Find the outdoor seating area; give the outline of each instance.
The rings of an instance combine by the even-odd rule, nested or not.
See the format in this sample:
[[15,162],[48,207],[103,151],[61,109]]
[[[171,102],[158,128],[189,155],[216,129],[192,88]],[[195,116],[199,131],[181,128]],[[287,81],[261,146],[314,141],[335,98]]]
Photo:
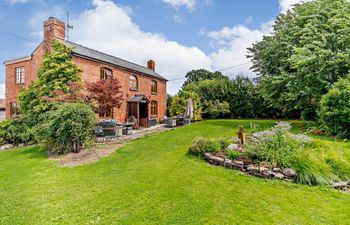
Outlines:
[[97,143],[110,142],[121,140],[133,139],[131,136],[134,134],[139,133],[143,131],[147,131],[153,128],[155,129],[161,127],[165,127],[162,125],[157,125],[157,122],[155,121],[147,127],[143,128],[141,128],[134,125],[138,122],[132,122],[132,120],[129,120],[125,123],[120,123],[119,121],[112,119],[108,119],[104,120],[102,119],[98,121],[97,126],[95,130],[96,140]]

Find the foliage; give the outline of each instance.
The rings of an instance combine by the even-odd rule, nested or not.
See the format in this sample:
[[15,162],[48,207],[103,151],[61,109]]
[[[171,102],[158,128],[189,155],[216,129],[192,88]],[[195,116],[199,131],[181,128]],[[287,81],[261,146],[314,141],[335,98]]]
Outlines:
[[231,138],[226,137],[222,137],[217,140],[217,141],[220,146],[220,151],[226,151],[229,145],[235,142],[236,141]]
[[193,140],[191,145],[188,151],[188,154],[193,156],[197,156],[204,157],[204,154],[208,152],[216,152],[220,151],[220,146],[218,142],[204,138],[200,137],[198,137]]
[[96,112],[105,113],[112,109],[116,107],[119,108],[121,107],[123,100],[123,95],[119,81],[115,78],[112,77],[108,79],[104,79],[96,82],[87,82],[86,85],[87,94],[86,95],[86,100],[92,103],[94,107]]
[[314,1],[296,5],[293,9],[285,13],[280,14],[275,21],[273,36],[264,37],[262,41],[255,44],[249,50],[249,55],[252,59],[254,71],[258,73],[261,92],[265,99],[273,106],[278,108],[288,114],[296,116],[302,114],[306,119],[315,118],[317,108],[322,95],[326,94],[331,86],[339,79],[350,73],[350,40],[349,36],[350,28],[350,3],[345,0],[316,0]]
[[173,96],[169,94],[167,94],[166,102],[167,106],[167,111],[166,115],[170,115],[169,109],[173,98]]
[[203,116],[207,118],[213,119],[220,118],[218,117],[222,118],[226,117],[230,112],[230,106],[228,102],[224,101],[225,102],[220,102],[219,100],[209,101],[204,100],[203,107]]
[[82,93],[83,87],[81,83],[77,82],[71,82],[71,81],[67,83],[66,88],[67,88],[65,92],[61,90],[57,90],[53,92],[53,96],[51,97],[45,96],[41,97],[42,100],[46,100],[51,103],[63,103],[72,102],[70,103],[79,102],[83,102],[85,97]]
[[234,160],[240,157],[241,155],[241,153],[237,151],[229,151],[228,154],[228,158],[232,160]]
[[271,130],[254,133],[251,135],[250,140],[246,154],[250,158],[254,160],[267,162],[273,167],[280,167],[285,168],[291,166],[291,163],[294,158],[308,143],[312,142],[313,139],[301,134],[297,135],[292,134],[288,131],[291,129],[291,125],[286,122],[279,122]]
[[24,114],[26,115],[21,115],[21,117],[10,119],[0,122],[0,145],[7,144],[12,144],[16,145],[21,144],[28,144],[37,143],[39,138],[37,135],[37,127],[34,125],[38,122],[34,120],[38,117],[31,114]]
[[309,155],[301,152],[299,154],[295,156],[291,163],[292,167],[296,171],[297,175],[295,179],[295,182],[299,183],[313,186],[320,185],[329,185],[332,181],[337,179],[338,178],[330,173],[325,174],[321,172],[319,166],[318,168],[314,166],[313,162],[309,159]]
[[194,111],[194,120],[197,121],[202,119],[201,115],[202,113],[202,106],[200,101],[200,97],[197,93],[188,91],[180,91],[178,94],[173,97],[169,108],[170,116],[183,116],[185,112],[187,104],[187,100],[190,98],[192,99]]
[[8,119],[1,122],[0,123],[0,145],[9,144],[13,144],[17,145],[18,144],[23,143],[23,141],[21,137],[19,136],[21,128],[17,125],[19,124],[17,119]]
[[95,114],[92,109],[88,106],[84,104],[80,103],[63,103],[65,104],[57,105],[57,109],[53,110],[48,113],[47,118],[42,126],[43,134],[43,138],[45,142],[47,149],[52,151],[58,154],[60,153],[75,152],[79,151],[81,147],[88,143],[92,139],[94,132],[94,128],[96,124],[96,118]]
[[[275,116],[279,118],[279,111],[270,107],[264,99],[260,96],[258,88],[251,79],[239,75],[233,79],[205,80],[195,84],[189,84],[182,89],[185,91],[197,92],[201,99],[203,105],[212,103],[217,101],[221,103],[228,102],[230,112],[227,114],[233,118],[253,118],[259,117],[263,118]],[[211,114],[207,114],[202,115],[207,118],[211,118]],[[218,118],[226,117],[228,115],[222,114]],[[225,103],[225,109],[228,104]],[[206,109],[204,106],[204,112]]]
[[330,133],[336,134],[342,137],[350,138],[350,77],[345,79],[341,79],[337,82],[333,86],[326,95],[323,96],[320,105],[319,113],[320,123],[324,125]]
[[37,75],[37,79],[26,89],[21,92],[19,96],[20,106],[21,113],[33,113],[37,115],[49,111],[54,103],[50,102],[49,99],[55,97],[57,92],[68,93],[70,90],[68,84],[71,82],[79,83],[81,79],[80,76],[81,71],[73,62],[71,58],[71,53],[72,49],[66,47],[61,43],[55,40],[52,42],[52,51],[48,54],[44,55],[42,62]]
[[204,69],[200,69],[198,70],[193,70],[187,73],[185,77],[186,77],[187,80],[184,82],[183,87],[187,86],[189,84],[193,83],[197,83],[204,80],[213,80],[228,79],[228,77],[219,72],[211,72]]

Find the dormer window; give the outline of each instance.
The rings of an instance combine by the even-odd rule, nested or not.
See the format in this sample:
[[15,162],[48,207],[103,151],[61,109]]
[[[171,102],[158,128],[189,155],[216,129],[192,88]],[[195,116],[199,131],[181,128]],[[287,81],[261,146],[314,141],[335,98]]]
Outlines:
[[24,84],[25,82],[25,68],[23,67],[19,67],[15,69],[16,71],[16,84]]
[[111,78],[113,75],[112,70],[105,68],[101,68],[100,77],[101,80],[105,80]]
[[138,80],[136,76],[135,75],[131,75],[129,79],[130,79],[129,82],[129,86],[130,90],[138,90]]
[[153,94],[157,94],[157,82],[153,80],[151,82],[151,93]]

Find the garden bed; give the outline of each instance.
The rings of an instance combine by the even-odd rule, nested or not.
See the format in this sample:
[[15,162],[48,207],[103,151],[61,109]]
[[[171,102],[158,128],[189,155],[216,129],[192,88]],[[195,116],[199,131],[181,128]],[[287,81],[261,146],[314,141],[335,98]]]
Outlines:
[[241,171],[247,174],[258,177],[268,179],[275,179],[315,186],[320,185],[327,186],[344,191],[350,192],[350,183],[348,180],[349,175],[346,171],[347,163],[341,156],[323,156],[315,160],[313,154],[321,149],[326,149],[330,146],[324,146],[310,137],[304,134],[298,134],[290,132],[292,127],[290,123],[286,122],[280,122],[270,129],[252,133],[249,137],[247,143],[245,140],[232,137],[229,138],[225,137],[214,140],[199,138],[194,139],[192,144],[189,150],[189,154],[202,157],[211,164]]

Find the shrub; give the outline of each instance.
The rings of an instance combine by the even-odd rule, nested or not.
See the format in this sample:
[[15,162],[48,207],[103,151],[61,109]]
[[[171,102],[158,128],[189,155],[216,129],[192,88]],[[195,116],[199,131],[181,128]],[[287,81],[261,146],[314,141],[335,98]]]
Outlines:
[[0,145],[9,144],[17,144],[22,143],[22,140],[19,134],[20,132],[20,127],[17,125],[19,124],[17,120],[15,119],[7,119],[9,120],[2,121],[0,124]]
[[230,111],[230,107],[229,103],[225,101],[221,102],[218,100],[212,100],[214,101],[208,100],[204,100],[203,105],[203,111],[204,117],[212,119],[228,117],[226,116],[229,115]]
[[234,160],[240,157],[241,154],[239,152],[235,151],[229,151],[228,156],[229,159]]
[[66,103],[58,106],[57,105],[57,109],[53,110],[48,113],[48,118],[46,123],[44,123],[42,129],[44,129],[43,138],[48,149],[56,153],[77,152],[86,144],[92,139],[94,132],[94,128],[96,124],[96,116],[92,109],[88,106],[84,104],[80,103]]
[[235,142],[233,141],[235,140],[230,139],[232,138],[223,137],[217,140],[217,141],[220,146],[220,150],[222,151],[226,151],[229,145]]
[[189,156],[190,155],[203,157],[206,152],[216,152],[220,151],[220,144],[216,141],[211,140],[204,138],[199,137],[194,139],[188,151]]
[[318,113],[320,122],[328,128],[331,133],[336,134],[342,137],[350,138],[350,77],[342,79],[335,83],[332,89],[330,89],[328,93],[322,97],[320,104],[320,108]]
[[250,142],[247,147],[248,147],[247,151],[245,154],[249,159],[268,162],[273,167],[277,166],[285,168],[290,166],[293,159],[299,150],[301,149],[311,142],[313,139],[305,135],[300,134],[296,135],[289,132],[291,128],[290,124],[286,122],[280,122],[274,126],[272,130],[259,132],[252,134],[250,138]]
[[0,145],[7,144],[12,144],[16,145],[24,143],[25,144],[30,144],[37,143],[36,126],[33,126],[33,118],[29,115],[20,115],[22,116],[14,119],[9,119],[1,122],[0,125]]

